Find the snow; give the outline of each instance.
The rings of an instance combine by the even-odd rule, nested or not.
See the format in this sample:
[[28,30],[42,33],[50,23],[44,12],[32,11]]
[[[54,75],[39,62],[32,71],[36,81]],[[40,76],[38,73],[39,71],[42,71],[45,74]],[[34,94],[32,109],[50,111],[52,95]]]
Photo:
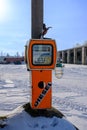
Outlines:
[[39,130],[43,129],[50,130],[76,130],[66,121],[68,120],[81,130],[84,130],[87,126],[87,78],[87,66],[81,65],[75,65],[65,64],[63,77],[61,79],[57,79],[55,76],[55,72],[53,71],[52,93],[52,104],[55,108],[59,110],[65,115],[66,119],[61,119],[56,117],[50,118],[43,117],[43,119],[40,117],[32,117],[25,112],[21,106],[25,104],[30,101],[30,97],[31,93],[30,92],[30,84],[31,80],[30,76],[30,72],[27,71],[25,65],[0,65],[0,117],[6,115],[8,115],[8,120],[6,120],[6,121],[8,125],[2,129],[5,130],[13,130],[17,129],[17,130],[21,129],[35,130]]
[[17,109],[16,112],[13,116],[13,113],[11,116],[11,113],[9,117],[8,115],[8,120],[6,121],[7,120],[3,121],[8,125],[4,127],[4,130],[44,130],[42,129],[49,130],[75,130],[75,128],[71,125],[73,124],[69,124],[65,119],[58,118],[56,117],[50,118],[42,117],[44,118],[40,117],[32,117],[28,114],[20,107],[17,112]]

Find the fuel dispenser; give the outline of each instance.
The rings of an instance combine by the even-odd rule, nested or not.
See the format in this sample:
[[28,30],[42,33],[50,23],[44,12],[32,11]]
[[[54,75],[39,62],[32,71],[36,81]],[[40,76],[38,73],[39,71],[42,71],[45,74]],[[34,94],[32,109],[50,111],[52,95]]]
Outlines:
[[52,98],[52,69],[54,69],[56,65],[57,53],[56,44],[55,40],[47,39],[31,39],[27,45],[26,46],[25,51],[25,55],[26,59],[27,69],[31,71],[31,101],[30,103],[32,108],[35,109],[44,109],[51,108]]

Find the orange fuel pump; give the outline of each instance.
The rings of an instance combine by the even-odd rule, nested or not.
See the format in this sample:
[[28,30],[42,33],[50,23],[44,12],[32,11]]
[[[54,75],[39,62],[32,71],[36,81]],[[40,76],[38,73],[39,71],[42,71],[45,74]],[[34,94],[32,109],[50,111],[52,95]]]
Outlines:
[[56,44],[55,40],[45,39],[31,39],[29,43],[26,45],[25,54],[25,58],[27,66],[27,69],[31,70],[31,91],[32,89],[31,94],[31,107],[34,109],[42,109],[51,108],[52,98],[52,69],[54,69],[56,65],[57,53]]

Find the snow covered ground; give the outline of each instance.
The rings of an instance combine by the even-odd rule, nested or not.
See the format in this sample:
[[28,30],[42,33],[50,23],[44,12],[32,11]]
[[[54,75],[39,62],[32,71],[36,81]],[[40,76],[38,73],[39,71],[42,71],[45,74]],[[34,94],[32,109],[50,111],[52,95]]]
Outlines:
[[[52,97],[52,102],[53,106],[62,112],[70,122],[71,122],[81,130],[85,130],[87,127],[87,66],[79,65],[65,65],[63,77],[61,79],[57,79],[55,76],[55,72],[53,70],[53,80],[52,90],[53,92]],[[7,115],[13,110],[19,106],[21,105],[21,106],[30,101],[30,81],[31,83],[30,76],[30,72],[27,71],[25,65],[0,65],[0,116]],[[55,120],[57,123],[57,118],[53,119],[53,123]],[[38,128],[38,127],[34,124],[36,127],[37,130]],[[47,125],[44,125],[44,130],[46,126]],[[35,128],[33,126],[32,130]],[[52,122],[49,123],[52,124]],[[39,121],[41,120],[40,118]],[[46,119],[45,121],[47,122]],[[22,114],[21,116],[23,116]],[[38,125],[40,125],[39,123]],[[51,128],[49,129],[51,130]]]

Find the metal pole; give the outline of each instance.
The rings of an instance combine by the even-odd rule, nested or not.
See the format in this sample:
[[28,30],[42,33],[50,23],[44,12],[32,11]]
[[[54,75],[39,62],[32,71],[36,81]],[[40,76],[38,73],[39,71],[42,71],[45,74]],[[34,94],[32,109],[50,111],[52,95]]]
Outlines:
[[34,39],[38,39],[43,27],[43,0],[31,0],[31,38]]

